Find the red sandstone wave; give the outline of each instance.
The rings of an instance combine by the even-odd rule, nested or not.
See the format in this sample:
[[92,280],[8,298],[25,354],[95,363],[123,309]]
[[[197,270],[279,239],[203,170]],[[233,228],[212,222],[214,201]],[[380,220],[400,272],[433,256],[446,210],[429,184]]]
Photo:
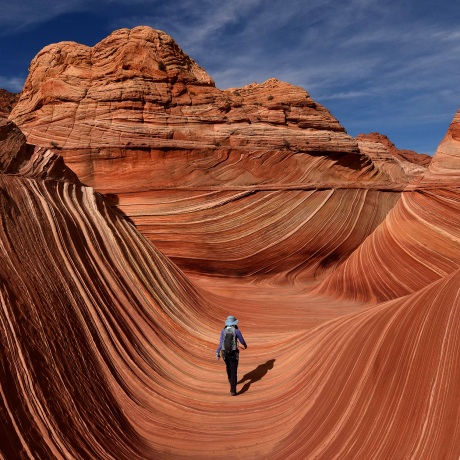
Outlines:
[[236,276],[288,274],[290,278],[320,280],[326,271],[347,258],[373,231],[398,200],[399,194],[410,180],[425,169],[411,169],[400,161],[381,143],[357,143],[324,107],[312,100],[305,90],[274,79],[224,91],[217,89],[211,78],[164,33],[144,27],[117,31],[92,48],[66,42],[45,47],[34,60],[20,100],[11,117],[25,133],[29,142],[58,152],[82,182],[102,193],[160,249],[183,269],[215,274]]
[[[2,257],[1,279],[2,363],[2,424],[8,436],[1,446],[3,457],[12,458],[20,452],[27,457],[76,458],[219,458],[223,448],[236,457],[277,459],[349,457],[386,458],[393,455],[412,458],[455,458],[459,453],[457,405],[443,402],[458,400],[459,374],[455,368],[458,352],[459,270],[410,296],[329,322],[307,334],[289,320],[290,308],[277,307],[265,314],[269,335],[255,317],[246,324],[254,351],[251,357],[244,354],[240,377],[259,365],[267,372],[263,380],[248,383],[255,389],[228,401],[222,371],[212,359],[219,316],[224,316],[222,305],[213,304],[124,220],[112,212],[91,188],[41,174],[1,175]],[[226,434],[231,429],[238,442]],[[22,161],[21,170],[31,170]]]
[[[63,44],[47,47],[34,61],[26,88],[13,114],[35,149],[13,124],[0,121],[0,317],[1,325],[0,422],[3,428],[0,455],[5,458],[178,459],[221,458],[224,451],[235,458],[259,459],[340,458],[375,459],[455,459],[460,455],[459,398],[459,260],[458,115],[454,120],[427,172],[396,161],[385,146],[351,138],[331,115],[300,89],[275,81],[222,92],[214,87],[211,78],[164,34],[141,28],[116,33],[94,48]],[[223,317],[236,313],[250,347],[241,354],[238,398],[229,397],[224,367],[215,360],[214,349]]]

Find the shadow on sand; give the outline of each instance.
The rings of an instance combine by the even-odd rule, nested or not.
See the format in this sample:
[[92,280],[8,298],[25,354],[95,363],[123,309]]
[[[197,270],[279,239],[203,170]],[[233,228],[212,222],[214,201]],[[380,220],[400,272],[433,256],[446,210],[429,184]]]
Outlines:
[[243,387],[237,394],[242,394],[249,390],[251,384],[256,382],[262,379],[274,366],[275,359],[271,359],[265,363],[258,366],[253,370],[247,373],[239,380],[238,384],[242,384],[242,383],[246,382]]

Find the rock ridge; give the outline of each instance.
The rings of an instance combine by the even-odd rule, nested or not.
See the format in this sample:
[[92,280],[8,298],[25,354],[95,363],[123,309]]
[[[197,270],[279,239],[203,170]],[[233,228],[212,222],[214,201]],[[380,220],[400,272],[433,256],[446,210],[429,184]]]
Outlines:
[[[162,32],[146,27],[118,30],[92,47],[65,42],[45,47],[32,62],[23,93],[10,118],[18,124],[32,144],[56,151],[82,182],[100,192],[161,250],[183,269],[203,271],[208,274],[239,276],[271,275],[288,272],[292,278],[311,279],[321,278],[358,247],[382,221],[416,172],[407,168],[390,154],[384,145],[355,140],[325,107],[313,100],[305,89],[272,78],[262,83],[252,83],[240,88],[218,89],[209,75],[180,49],[173,39]],[[314,238],[327,221],[329,234]],[[278,264],[272,253],[287,254]],[[270,230],[276,224],[282,231]],[[333,236],[344,235],[345,241]]]
[[[31,63],[30,72],[19,101],[10,117],[25,133],[30,143],[44,147],[57,146],[68,164],[85,183],[109,192],[107,183],[116,175],[113,165],[128,164],[134,180],[152,182],[145,162],[156,165],[155,181],[161,185],[218,185],[225,184],[242,185],[271,183],[290,184],[321,180],[338,183],[362,181],[392,182],[392,178],[378,168],[367,155],[361,153],[357,143],[325,108],[314,101],[304,89],[271,78],[262,84],[254,83],[238,89],[219,90],[207,73],[181,50],[174,40],[163,32],[144,27],[116,31],[93,47],[64,42],[44,48]],[[193,166],[179,166],[180,161]]]

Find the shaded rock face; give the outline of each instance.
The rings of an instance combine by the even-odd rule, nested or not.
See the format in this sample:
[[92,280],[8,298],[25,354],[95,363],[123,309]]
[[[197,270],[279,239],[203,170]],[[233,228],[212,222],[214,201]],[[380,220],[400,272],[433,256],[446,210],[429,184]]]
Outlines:
[[0,152],[0,172],[7,173],[17,172],[20,168],[30,157],[33,147],[26,145],[26,139],[24,135],[15,124],[4,119],[0,119],[0,140],[2,148]]
[[9,115],[19,99],[20,94],[16,93],[12,93],[3,89],[0,89],[0,118],[8,118]]
[[0,154],[0,173],[9,174],[20,174],[25,177],[54,178],[52,179],[70,180],[75,183],[79,183],[77,176],[65,165],[63,159],[53,151],[42,148],[34,148],[34,146],[26,144],[26,138],[15,124],[4,119],[0,119],[0,141],[1,145]]

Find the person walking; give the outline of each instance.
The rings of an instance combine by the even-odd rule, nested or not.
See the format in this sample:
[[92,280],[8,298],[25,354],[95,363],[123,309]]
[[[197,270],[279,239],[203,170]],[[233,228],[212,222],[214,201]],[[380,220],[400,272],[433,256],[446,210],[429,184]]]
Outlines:
[[236,387],[237,383],[237,373],[239,358],[239,354],[238,341],[242,344],[245,350],[247,345],[240,330],[237,328],[238,320],[233,316],[228,316],[225,322],[225,325],[220,334],[219,346],[216,351],[216,356],[219,361],[221,355],[226,365],[226,369],[229,383],[230,383],[230,392],[233,397],[237,395]]

